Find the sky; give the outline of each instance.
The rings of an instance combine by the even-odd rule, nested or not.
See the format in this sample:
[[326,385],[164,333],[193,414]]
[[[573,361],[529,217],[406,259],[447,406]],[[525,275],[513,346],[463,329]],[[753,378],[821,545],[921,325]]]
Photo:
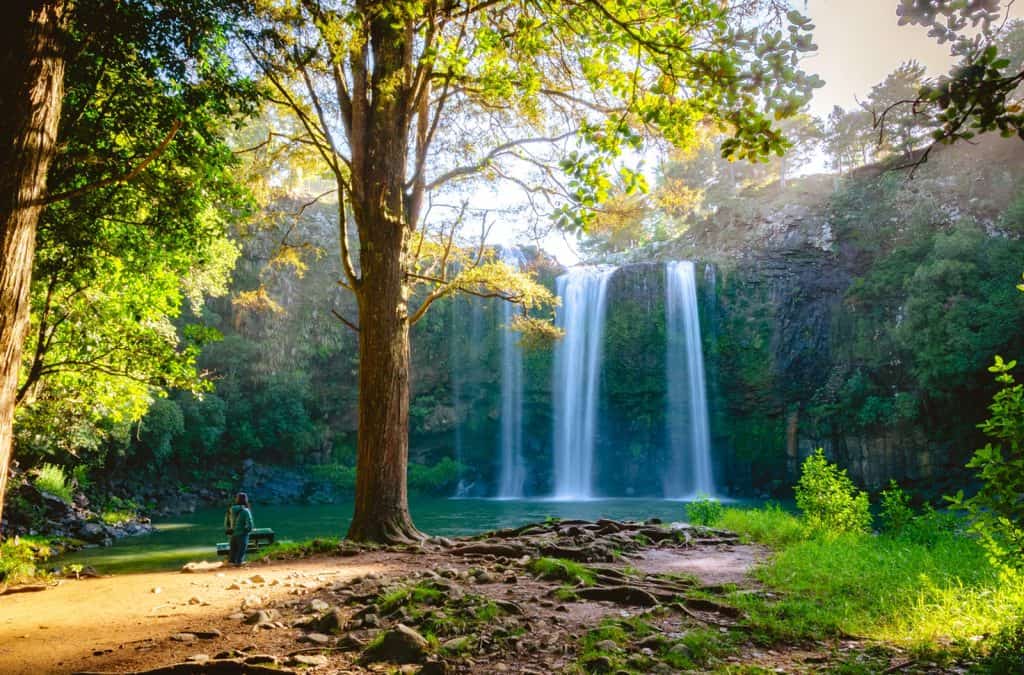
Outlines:
[[[835,105],[848,109],[857,106],[857,99],[863,100],[871,88],[902,63],[913,59],[924,65],[931,76],[948,72],[953,60],[949,53],[949,44],[941,45],[927,35],[927,29],[917,26],[898,26],[896,12],[897,0],[791,0],[795,8],[812,19],[815,25],[814,40],[818,47],[817,52],[805,60],[803,66],[806,71],[818,74],[827,84],[815,92],[810,108],[811,114],[825,118]],[[574,264],[579,260],[571,241],[561,235],[553,235],[543,242],[544,247],[563,264]],[[516,235],[515,224],[509,223],[495,228],[491,236],[492,243],[514,243]],[[1024,0],[1010,5],[1010,17],[1024,19]],[[806,168],[812,172],[825,170],[823,157]]]

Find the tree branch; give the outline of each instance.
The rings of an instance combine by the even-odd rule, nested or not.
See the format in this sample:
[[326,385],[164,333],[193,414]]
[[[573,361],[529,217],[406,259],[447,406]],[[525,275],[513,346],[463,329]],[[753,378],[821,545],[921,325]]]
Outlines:
[[578,132],[574,129],[557,136],[549,137],[534,137],[507,142],[496,146],[476,163],[455,168],[443,174],[426,185],[425,190],[431,191],[450,181],[471,176],[483,170],[497,157],[523,145],[538,143],[556,143],[572,136]]
[[349,320],[333,308],[332,307],[331,311],[334,316],[340,321],[356,333],[360,332],[359,326]]
[[49,196],[41,200],[41,205],[48,205],[60,201],[77,197],[90,191],[118,183],[129,182],[139,175],[142,171],[165,151],[181,127],[183,121],[179,120],[174,121],[169,132],[157,147],[135,167],[122,175],[104,179],[61,193]]

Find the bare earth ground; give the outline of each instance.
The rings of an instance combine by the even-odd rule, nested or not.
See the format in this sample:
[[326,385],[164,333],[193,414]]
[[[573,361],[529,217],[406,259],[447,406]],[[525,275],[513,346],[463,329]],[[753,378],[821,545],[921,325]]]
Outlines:
[[[704,533],[642,544],[589,564],[598,574],[597,586],[613,596],[566,599],[553,594],[565,581],[539,578],[527,571],[528,556],[503,555],[502,547],[531,547],[536,555],[559,557],[602,555],[609,541],[628,542],[642,524],[616,532],[612,525],[577,524],[534,526],[528,532],[512,531],[479,542],[461,541],[403,551],[370,551],[344,557],[319,557],[186,574],[175,572],[140,574],[65,582],[45,592],[0,596],[0,673],[138,672],[190,661],[197,665],[173,672],[251,672],[244,663],[269,662],[287,672],[328,673],[397,672],[394,664],[360,662],[363,646],[403,622],[426,632],[431,616],[471,615],[485,602],[502,607],[500,614],[451,635],[432,627],[441,643],[432,645],[424,673],[555,673],[580,668],[581,639],[603,620],[641,618],[655,628],[662,649],[697,629],[744,635],[739,619],[727,605],[701,599],[700,593],[722,593],[723,588],[761,592],[748,572],[769,553],[763,548]],[[739,636],[740,647],[714,666],[755,665],[775,672],[813,672],[831,669],[829,663],[870,647],[855,640],[758,647]],[[386,594],[414,583],[444,589],[444,604],[429,608],[403,607],[378,618]],[[643,642],[624,647],[634,672],[680,672],[643,655]],[[307,624],[333,612],[342,622],[341,630],[320,632]],[[233,659],[237,670],[212,670],[219,661],[206,659]],[[406,665],[400,673],[419,673],[421,665]],[[603,673],[600,662],[582,670]],[[892,664],[900,667],[900,654],[891,653]],[[453,648],[452,638],[469,642]],[[691,599],[681,593],[698,591]]]

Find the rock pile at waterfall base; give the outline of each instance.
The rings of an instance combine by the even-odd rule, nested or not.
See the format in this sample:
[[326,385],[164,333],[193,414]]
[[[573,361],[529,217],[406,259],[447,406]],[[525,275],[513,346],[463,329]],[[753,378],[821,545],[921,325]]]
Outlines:
[[[793,671],[825,669],[844,647],[838,643],[765,647],[739,599],[752,594],[765,595],[747,576],[752,565],[766,553],[762,548],[742,544],[732,533],[685,525],[604,520],[547,522],[455,541],[435,537],[420,544],[358,554],[351,544],[345,547],[346,558],[325,558],[325,565],[342,567],[362,555],[380,562],[383,556],[394,573],[372,573],[338,582],[325,578],[317,583],[271,578],[273,567],[254,575],[238,588],[240,604],[259,595],[261,616],[254,622],[244,610],[214,622],[219,635],[202,645],[175,640],[173,635],[155,636],[143,656],[125,648],[91,662],[94,671],[222,673],[275,672],[521,673],[672,673],[707,670],[743,663]],[[875,657],[887,667],[902,655],[892,652]],[[153,671],[153,663],[178,662]],[[271,585],[284,592],[272,597]],[[849,649],[866,649],[854,641]]]

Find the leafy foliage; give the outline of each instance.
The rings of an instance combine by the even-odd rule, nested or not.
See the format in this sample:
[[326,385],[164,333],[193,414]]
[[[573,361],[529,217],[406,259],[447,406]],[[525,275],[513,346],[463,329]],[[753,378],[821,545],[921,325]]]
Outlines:
[[884,531],[898,534],[904,531],[914,518],[914,511],[910,504],[910,498],[897,484],[894,480],[890,480],[889,487],[881,492],[879,517]]
[[721,520],[725,510],[720,501],[706,496],[701,496],[695,501],[688,503],[685,508],[687,519],[691,524],[709,526],[715,525]]
[[1024,109],[1021,105],[1018,88],[1024,80],[1024,74],[1018,54],[1006,54],[1007,48],[1019,43],[1020,38],[1012,35],[1021,29],[1020,21],[1003,26],[998,2],[965,3],[954,0],[940,0],[923,3],[912,0],[900,0],[897,10],[902,25],[907,23],[925,26],[940,43],[950,42],[952,55],[959,61],[950,73],[922,86],[914,103],[915,107],[924,103],[936,111],[935,116],[938,127],[931,135],[936,142],[949,143],[962,139],[967,141],[979,133],[997,130],[1004,136],[1019,136],[1024,140]]
[[867,492],[857,490],[845,471],[828,462],[822,449],[818,449],[815,453],[806,458],[802,466],[801,476],[795,488],[796,502],[810,531],[817,534],[832,535],[853,532],[866,532],[871,527],[871,517]]
[[1024,569],[1024,501],[1020,498],[1024,493],[1024,385],[1016,383],[1011,371],[1016,365],[1016,361],[1005,361],[997,355],[990,369],[1002,387],[995,395],[990,406],[991,416],[979,426],[992,441],[976,451],[967,466],[975,471],[983,485],[974,496],[965,499],[962,491],[951,499],[953,506],[966,510],[972,521],[972,530],[980,536],[989,554],[1000,563],[1010,568]]
[[[18,441],[23,457],[83,452],[88,448],[101,452],[107,439],[124,438],[125,424],[139,420],[155,396],[172,388],[200,391],[210,387],[196,372],[196,354],[217,332],[176,323],[186,300],[197,314],[206,295],[223,295],[239,250],[228,237],[229,225],[247,212],[249,199],[231,174],[235,159],[222,138],[224,128],[252,110],[253,85],[235,69],[226,52],[225,35],[232,16],[226,1],[190,0],[174,4],[88,0],[75,3],[68,16],[68,60],[58,153],[48,177],[49,204],[41,217],[33,277],[31,325],[19,393]],[[74,433],[55,433],[48,425],[60,417]]]
[[49,545],[41,540],[30,537],[15,537],[6,539],[0,543],[0,584],[16,584],[35,580],[47,573],[42,569],[42,564],[52,554]]

